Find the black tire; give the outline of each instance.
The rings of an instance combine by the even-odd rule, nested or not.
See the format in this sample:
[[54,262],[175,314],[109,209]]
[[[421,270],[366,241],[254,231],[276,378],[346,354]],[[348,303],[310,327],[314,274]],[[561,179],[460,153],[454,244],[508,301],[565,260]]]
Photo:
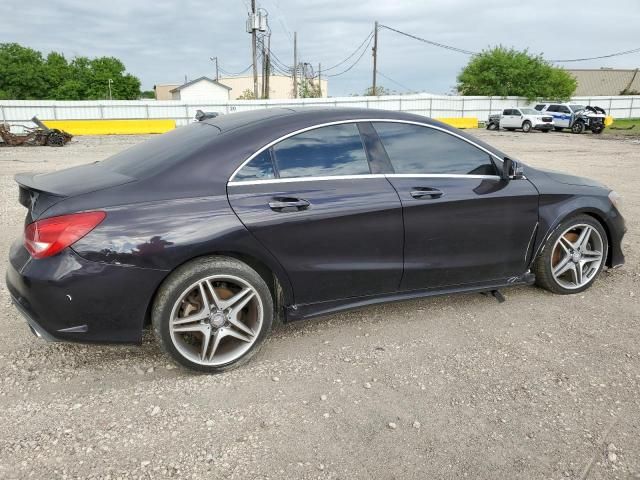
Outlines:
[[499,129],[499,125],[493,122],[489,123],[486,128],[488,129],[486,130],[497,130]]
[[571,128],[572,133],[576,134],[580,134],[584,131],[585,127],[584,122],[580,121],[575,121]]
[[563,128],[561,127],[554,127],[554,131],[559,132],[563,131]]
[[595,134],[602,134],[605,128],[603,125],[600,125],[592,129],[592,133]]
[[[161,347],[177,364],[190,369],[208,373],[220,373],[241,366],[258,352],[271,330],[274,316],[274,304],[272,294],[264,279],[254,270],[244,263],[234,258],[218,256],[202,257],[176,269],[163,283],[157,293],[152,306],[152,323],[154,333]],[[194,362],[184,356],[176,347],[172,339],[169,326],[174,305],[189,286],[212,275],[231,275],[247,282],[257,293],[260,298],[263,316],[260,331],[256,332],[257,338],[250,348],[240,357],[222,365],[205,365]]]
[[[584,291],[589,288],[600,274],[605,265],[608,252],[608,241],[606,233],[602,225],[594,218],[588,215],[581,214],[569,218],[560,223],[544,244],[542,251],[539,253],[534,263],[534,272],[537,285],[553,293],[565,295],[579,293]],[[552,260],[553,250],[556,243],[561,235],[574,225],[588,225],[594,228],[598,232],[603,243],[602,260],[598,270],[588,283],[579,288],[568,289],[559,284],[552,274]]]
[[532,128],[532,125],[530,121],[526,120],[527,121],[524,121],[522,125],[522,129],[524,133],[528,133],[531,132]]

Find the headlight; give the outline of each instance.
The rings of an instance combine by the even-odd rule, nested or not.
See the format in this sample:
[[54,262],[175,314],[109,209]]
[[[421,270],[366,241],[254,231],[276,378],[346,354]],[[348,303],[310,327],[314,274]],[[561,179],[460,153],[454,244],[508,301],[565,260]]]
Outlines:
[[608,196],[611,202],[617,210],[621,212],[622,211],[623,203],[622,197],[617,193],[615,191],[611,191]]

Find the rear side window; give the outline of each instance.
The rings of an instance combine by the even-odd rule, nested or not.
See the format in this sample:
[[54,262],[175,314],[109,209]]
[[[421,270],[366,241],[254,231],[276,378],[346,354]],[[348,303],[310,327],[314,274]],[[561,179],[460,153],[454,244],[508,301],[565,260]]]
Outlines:
[[366,174],[371,173],[357,125],[353,123],[318,128],[301,133],[286,139],[277,144],[273,148],[274,161],[280,178],[286,178]]
[[271,156],[271,152],[269,149],[262,152],[254,158],[237,172],[233,179],[235,181],[243,181],[258,180],[271,179],[275,178],[275,174]]
[[556,112],[560,111],[558,109],[559,106],[557,105],[550,105],[547,110],[549,112]]
[[542,111],[544,108],[544,104],[539,104],[534,107],[536,111]]
[[497,170],[488,153],[453,135],[431,128],[416,125],[397,123],[373,123],[385,148],[395,172],[399,174],[458,174],[497,175]]

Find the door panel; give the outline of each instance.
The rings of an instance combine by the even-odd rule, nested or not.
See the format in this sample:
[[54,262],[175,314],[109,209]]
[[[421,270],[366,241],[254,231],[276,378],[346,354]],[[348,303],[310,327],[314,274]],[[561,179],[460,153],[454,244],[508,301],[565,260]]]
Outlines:
[[364,175],[358,178],[336,178],[321,180],[293,180],[248,184],[229,184],[228,191],[230,204],[242,222],[277,259],[288,273],[293,286],[296,303],[302,304],[398,291],[403,265],[403,226],[401,206],[397,193],[383,176]]
[[[526,269],[526,254],[538,217],[538,192],[527,179],[506,181],[490,176],[479,178],[472,176],[454,178],[422,177],[405,177],[390,175],[388,179],[398,192],[403,206],[405,227],[405,265],[401,289],[408,290],[466,284],[521,275]],[[436,195],[415,195],[416,191],[432,192]]]

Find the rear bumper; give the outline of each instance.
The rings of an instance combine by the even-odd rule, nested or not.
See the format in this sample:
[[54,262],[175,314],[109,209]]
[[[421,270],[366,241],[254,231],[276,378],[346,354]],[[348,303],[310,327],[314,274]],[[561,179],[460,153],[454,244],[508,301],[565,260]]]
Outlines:
[[11,248],[9,264],[6,275],[6,282],[12,301],[37,336],[49,341],[64,341],[94,343],[141,343],[143,327],[150,303],[157,288],[168,272],[125,266],[101,264],[83,259],[69,248],[59,254],[45,259],[33,260],[18,241]]

